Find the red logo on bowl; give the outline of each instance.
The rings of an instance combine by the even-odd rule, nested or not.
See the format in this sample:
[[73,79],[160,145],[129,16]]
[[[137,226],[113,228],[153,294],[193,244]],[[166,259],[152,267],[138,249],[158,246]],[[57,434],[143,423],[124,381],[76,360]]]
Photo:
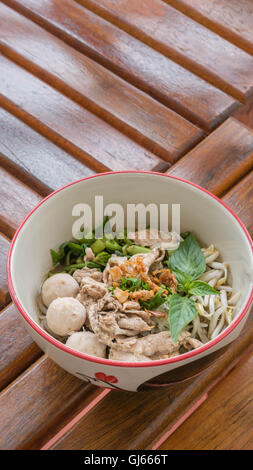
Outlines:
[[118,379],[114,376],[110,376],[110,375],[108,376],[102,372],[97,372],[96,374],[95,372],[95,377],[99,380],[104,381],[102,382],[113,383],[117,383],[118,381]]

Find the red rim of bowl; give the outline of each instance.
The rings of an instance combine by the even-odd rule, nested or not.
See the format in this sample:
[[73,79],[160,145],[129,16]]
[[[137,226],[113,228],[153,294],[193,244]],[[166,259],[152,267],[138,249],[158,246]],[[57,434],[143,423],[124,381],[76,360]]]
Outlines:
[[194,183],[182,178],[170,175],[152,171],[147,171],[130,170],[126,171],[114,171],[101,173],[93,175],[74,181],[51,193],[32,209],[17,229],[10,246],[7,259],[7,278],[10,292],[12,299],[25,320],[37,333],[52,344],[66,353],[91,362],[107,366],[122,367],[145,367],[160,366],[179,362],[193,357],[209,349],[221,341],[232,332],[245,316],[253,300],[253,286],[246,303],[241,313],[236,318],[232,324],[225,329],[225,331],[204,345],[194,350],[188,352],[181,355],[170,358],[147,362],[129,362],[115,361],[89,356],[83,353],[73,350],[50,335],[35,322],[24,309],[18,299],[13,284],[11,270],[11,259],[14,246],[20,231],[26,222],[39,207],[54,195],[68,187],[86,180],[103,176],[119,174],[149,174],[174,179],[192,186],[207,194],[223,206],[232,215],[242,228],[247,238],[253,252],[253,242],[245,226],[236,214],[220,199],[209,191]]

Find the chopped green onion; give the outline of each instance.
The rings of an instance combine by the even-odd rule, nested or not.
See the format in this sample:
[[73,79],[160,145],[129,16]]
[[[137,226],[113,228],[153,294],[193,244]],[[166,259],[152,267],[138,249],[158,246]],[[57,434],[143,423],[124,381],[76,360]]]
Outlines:
[[132,256],[136,254],[143,253],[148,253],[152,250],[151,249],[141,246],[136,245],[132,245],[126,249],[127,253]]
[[96,255],[101,252],[105,249],[105,244],[102,239],[97,239],[91,246],[91,248],[94,254]]

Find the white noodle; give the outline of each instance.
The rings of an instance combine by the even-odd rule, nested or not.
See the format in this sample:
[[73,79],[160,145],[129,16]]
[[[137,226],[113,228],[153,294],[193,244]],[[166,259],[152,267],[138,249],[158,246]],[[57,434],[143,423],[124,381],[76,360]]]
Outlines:
[[225,313],[224,311],[220,319],[220,320],[217,325],[210,338],[211,339],[215,338],[221,331],[224,325],[225,320],[225,316],[224,313]]
[[229,300],[228,302],[229,306],[231,305],[235,305],[238,301],[240,297],[241,293],[239,292],[238,292],[233,295],[232,296]]
[[221,270],[210,270],[206,272],[199,278],[199,279],[205,282],[209,282],[212,279],[216,278],[217,280],[220,279],[223,273]]

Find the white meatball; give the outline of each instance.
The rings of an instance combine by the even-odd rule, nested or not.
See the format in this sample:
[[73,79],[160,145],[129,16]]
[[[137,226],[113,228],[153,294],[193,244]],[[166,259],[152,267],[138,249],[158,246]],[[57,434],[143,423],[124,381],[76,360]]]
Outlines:
[[86,331],[78,332],[72,334],[67,340],[66,345],[71,348],[80,352],[86,353],[88,355],[105,358],[106,356],[106,346],[98,340],[94,333]]
[[46,320],[47,318],[47,324],[50,330],[54,333],[61,336],[66,336],[71,334],[76,331],[79,331],[83,325],[86,319],[86,310],[84,306],[76,299],[71,297],[59,297],[51,302],[47,311]]
[[66,273],[59,273],[54,275],[49,278],[43,283],[42,290],[41,294],[43,303],[48,307],[53,300],[59,297],[72,297],[76,296],[79,291],[79,286],[76,280],[70,275]]

